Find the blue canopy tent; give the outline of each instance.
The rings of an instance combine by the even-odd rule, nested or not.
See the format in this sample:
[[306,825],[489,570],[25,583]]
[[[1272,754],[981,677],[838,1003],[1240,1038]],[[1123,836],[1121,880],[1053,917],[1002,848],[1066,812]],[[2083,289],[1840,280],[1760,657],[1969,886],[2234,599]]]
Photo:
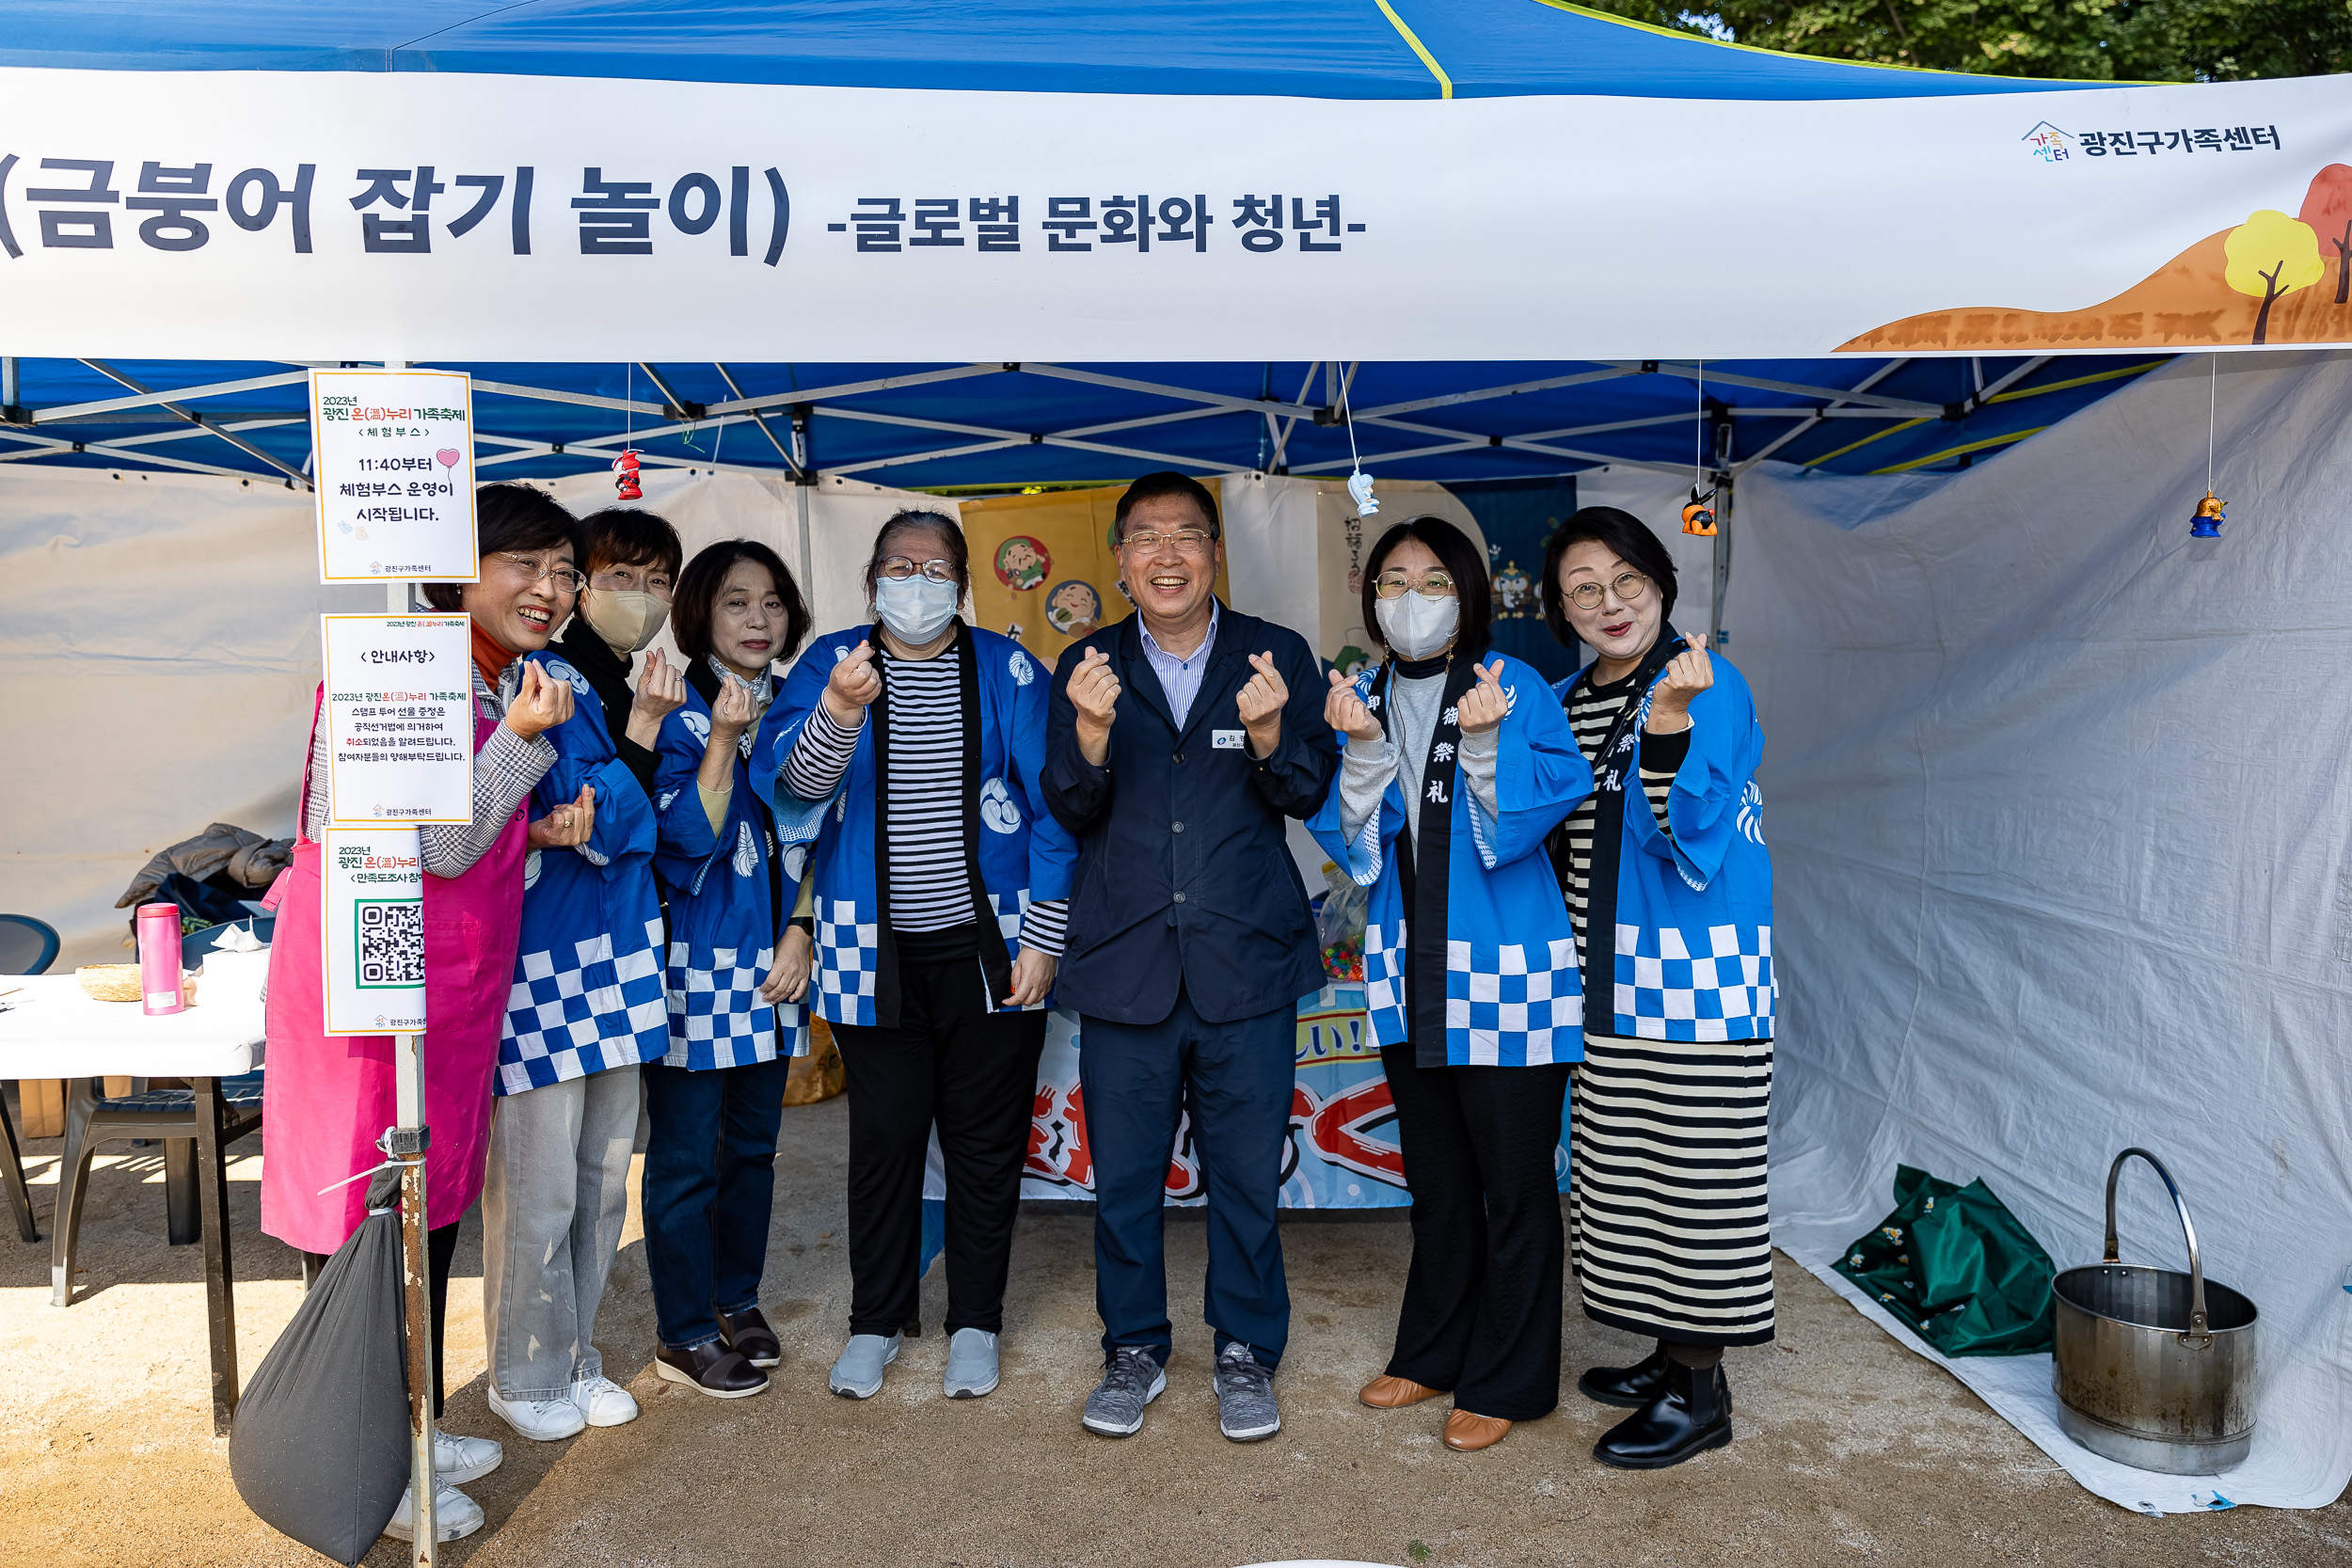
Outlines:
[[[2114,389],[2163,356],[2135,356],[1695,363],[1298,362],[934,365],[702,363],[437,364],[473,373],[484,477],[548,477],[603,466],[625,444],[654,465],[807,470],[918,488],[1111,480],[1148,467],[1327,473],[1360,462],[1386,478],[1459,481],[1569,473],[1602,463],[1736,471],[1767,458],[1848,474],[1947,468],[1977,463]],[[1857,66],[1716,43],[1544,0],[1229,0],[1148,8],[1070,0],[899,8],[811,0],[723,6],[603,0],[437,0],[403,8],[399,21],[294,4],[235,4],[195,10],[127,0],[34,0],[13,7],[0,66],[172,71],[463,72],[836,87],[1383,99],[1565,94],[1779,101],[2033,92],[2077,85]],[[171,468],[300,481],[309,454],[300,376],[282,362],[7,360],[0,461]]]

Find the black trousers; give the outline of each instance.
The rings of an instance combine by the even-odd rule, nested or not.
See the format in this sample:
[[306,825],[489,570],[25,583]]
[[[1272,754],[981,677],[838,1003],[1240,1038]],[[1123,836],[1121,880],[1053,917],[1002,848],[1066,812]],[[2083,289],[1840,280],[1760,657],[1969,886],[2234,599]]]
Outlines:
[[1566,1066],[1418,1068],[1410,1043],[1384,1047],[1381,1054],[1397,1117],[1406,1176],[1413,1197],[1410,1218],[1414,1246],[1389,1374],[1454,1393],[1456,1409],[1514,1421],[1537,1418],[1557,1407],[1560,1376],[1565,1238],[1554,1166],[1569,1070]]
[[1045,1012],[992,1012],[977,956],[935,963],[899,962],[899,1025],[892,1027],[833,1025],[845,1066],[850,1132],[848,1187],[852,1334],[894,1335],[918,1315],[922,1189],[930,1135],[935,1119],[944,1159],[946,1194],[945,1246],[948,1289],[946,1332],[970,1327],[1001,1333],[1002,1307],[1046,1022]]
[[[442,1227],[427,1229],[428,1292],[431,1316],[431,1339],[433,1358],[434,1416],[437,1421],[443,1407],[444,1334],[450,1278],[461,1223],[453,1221]],[[326,1260],[327,1254],[304,1253],[310,1263],[309,1276],[314,1278]]]

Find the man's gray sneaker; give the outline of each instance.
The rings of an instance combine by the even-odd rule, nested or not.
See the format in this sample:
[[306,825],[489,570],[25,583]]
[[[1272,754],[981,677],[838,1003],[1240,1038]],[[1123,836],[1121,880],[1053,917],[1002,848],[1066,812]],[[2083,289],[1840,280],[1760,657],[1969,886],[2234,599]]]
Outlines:
[[1115,1354],[1099,1385],[1087,1400],[1083,1423],[1087,1429],[1104,1436],[1121,1437],[1134,1434],[1143,1424],[1145,1407],[1166,1388],[1166,1371],[1145,1347],[1120,1347]]
[[944,1380],[945,1393],[950,1399],[970,1399],[983,1397],[994,1389],[1000,1381],[998,1335],[972,1327],[958,1329],[950,1338]]
[[833,1393],[863,1400],[870,1398],[882,1388],[884,1368],[899,1356],[901,1338],[895,1334],[887,1338],[872,1335],[853,1335],[829,1373],[829,1387]]
[[1272,1371],[1259,1363],[1247,1345],[1234,1340],[1217,1356],[1213,1382],[1218,1403],[1220,1432],[1234,1442],[1253,1442],[1272,1436],[1280,1430],[1280,1420],[1271,1385]]

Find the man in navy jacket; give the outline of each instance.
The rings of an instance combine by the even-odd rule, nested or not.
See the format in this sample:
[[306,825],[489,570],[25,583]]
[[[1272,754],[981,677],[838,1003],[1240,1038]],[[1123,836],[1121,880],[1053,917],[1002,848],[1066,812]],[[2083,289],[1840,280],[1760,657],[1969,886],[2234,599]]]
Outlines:
[[1224,555],[1214,499],[1200,483],[1178,473],[1137,479],[1118,503],[1119,568],[1138,613],[1066,649],[1052,685],[1044,785],[1048,806],[1082,845],[1058,987],[1059,1003],[1081,1013],[1080,1072],[1098,1199],[1095,1262],[1107,1370],[1086,1406],[1086,1427],[1109,1437],[1139,1431],[1145,1407],[1163,1388],[1170,1347],[1162,1227],[1162,1192],[1181,1114],[1187,1107],[1209,1203],[1205,1315],[1216,1335],[1220,1428],[1230,1439],[1254,1442],[1280,1429],[1270,1379],[1287,1340],[1289,1306],[1276,1217],[1293,1092],[1296,1000],[1324,984],[1319,950],[1305,893],[1286,843],[1284,817],[1308,817],[1322,804],[1337,767],[1336,741],[1322,714],[1325,683],[1311,647],[1295,632],[1222,607],[1213,590]]

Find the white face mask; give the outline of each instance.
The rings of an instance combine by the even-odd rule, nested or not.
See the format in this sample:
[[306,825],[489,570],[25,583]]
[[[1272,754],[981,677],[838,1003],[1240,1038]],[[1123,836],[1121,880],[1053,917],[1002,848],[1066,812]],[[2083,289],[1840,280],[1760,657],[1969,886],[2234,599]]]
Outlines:
[[592,629],[623,657],[645,649],[665,625],[671,606],[654,594],[636,590],[602,590],[591,588],[583,594],[580,611]]
[[880,578],[876,584],[875,605],[878,614],[887,628],[905,643],[919,647],[937,637],[956,613],[963,593],[960,585],[952,581],[937,582],[918,574],[903,579]]
[[1408,660],[1423,660],[1439,653],[1454,637],[1459,622],[1460,602],[1457,594],[1434,600],[1410,590],[1397,598],[1376,600],[1375,611],[1384,642],[1397,657]]

